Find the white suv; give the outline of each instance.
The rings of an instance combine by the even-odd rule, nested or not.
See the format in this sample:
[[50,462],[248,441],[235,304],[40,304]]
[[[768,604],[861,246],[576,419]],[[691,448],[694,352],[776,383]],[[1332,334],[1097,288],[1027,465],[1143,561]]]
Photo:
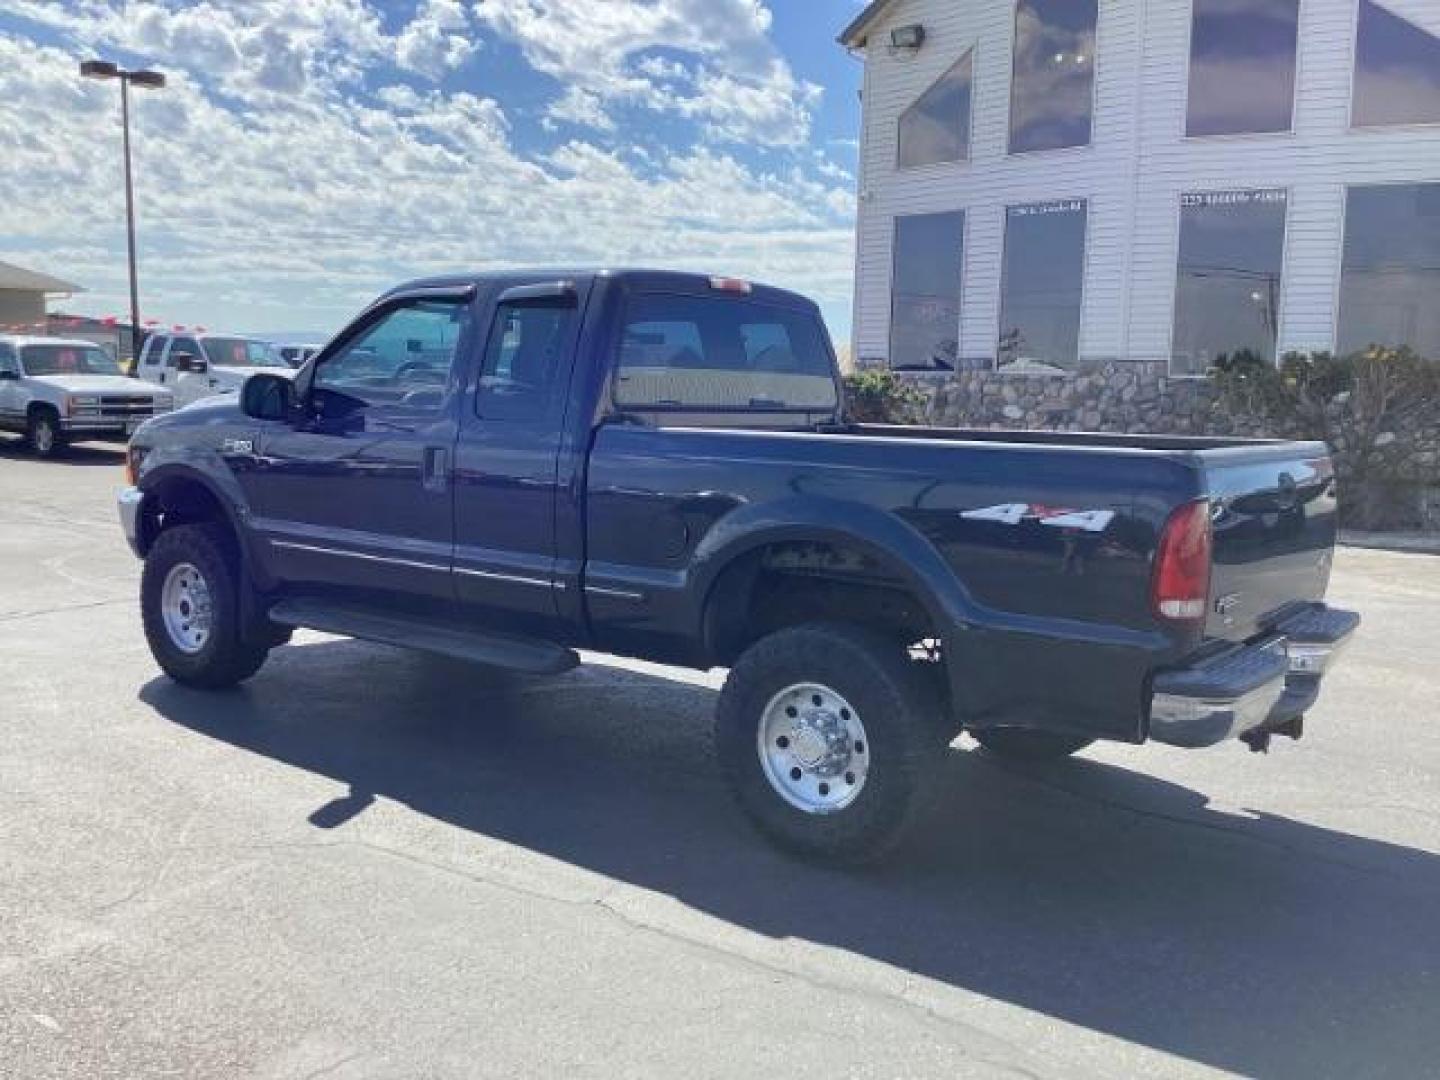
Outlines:
[[48,457],[58,453],[70,439],[125,439],[150,416],[173,409],[173,396],[168,390],[151,387],[125,375],[111,355],[93,342],[59,338],[0,336],[0,430],[23,433],[37,456]]
[[269,343],[258,339],[230,335],[197,333],[193,334],[152,334],[146,339],[136,366],[136,374],[140,379],[172,390],[179,408],[206,397],[237,392],[250,376],[260,371],[293,377],[294,371],[274,356]]

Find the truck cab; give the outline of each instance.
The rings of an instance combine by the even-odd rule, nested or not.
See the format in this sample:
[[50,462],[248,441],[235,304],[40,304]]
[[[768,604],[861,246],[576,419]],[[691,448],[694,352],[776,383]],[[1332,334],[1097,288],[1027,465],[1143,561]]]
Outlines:
[[292,370],[274,355],[268,342],[244,336],[198,332],[193,334],[177,333],[156,333],[147,337],[136,364],[136,375],[144,381],[167,388],[175,395],[176,407],[182,407],[206,397],[237,392],[249,377],[258,372],[286,375]]

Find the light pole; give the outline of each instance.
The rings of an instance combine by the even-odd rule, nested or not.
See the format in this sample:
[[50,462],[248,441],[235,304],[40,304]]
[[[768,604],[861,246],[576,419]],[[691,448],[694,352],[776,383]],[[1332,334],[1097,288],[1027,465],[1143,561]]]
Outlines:
[[138,296],[134,207],[129,120],[129,88],[132,83],[138,88],[159,89],[165,87],[165,75],[153,70],[124,70],[111,61],[90,60],[80,63],[80,76],[99,80],[120,79],[121,94],[128,258],[131,323],[132,364],[138,363],[141,345],[141,337]]

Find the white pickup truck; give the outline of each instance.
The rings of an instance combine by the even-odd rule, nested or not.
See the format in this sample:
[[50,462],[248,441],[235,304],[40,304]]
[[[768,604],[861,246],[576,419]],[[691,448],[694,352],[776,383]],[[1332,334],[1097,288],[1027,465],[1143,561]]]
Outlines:
[[183,407],[203,398],[237,392],[250,376],[259,372],[290,376],[295,372],[275,355],[268,342],[242,336],[204,333],[170,334],[148,335],[136,366],[136,374],[142,380],[169,389],[174,393],[177,407]]
[[174,408],[174,397],[168,390],[151,386],[126,376],[110,354],[90,341],[59,338],[0,336],[0,429],[25,435],[36,456],[49,457],[61,451],[71,439],[127,439],[144,420]]

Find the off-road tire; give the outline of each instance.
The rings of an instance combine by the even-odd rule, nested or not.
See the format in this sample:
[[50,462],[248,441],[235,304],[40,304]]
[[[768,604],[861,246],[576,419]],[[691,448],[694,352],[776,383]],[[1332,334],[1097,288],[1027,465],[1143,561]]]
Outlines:
[[27,420],[26,433],[26,442],[34,455],[43,459],[53,458],[63,453],[67,445],[66,436],[60,425],[58,415],[50,408],[36,408],[31,410]]
[[973,730],[971,734],[986,752],[1001,758],[1029,761],[1058,760],[1069,756],[1091,745],[1095,740],[1081,736],[1029,729],[996,727]]
[[[270,652],[266,644],[246,640],[241,631],[238,575],[242,572],[233,539],[224,526],[213,523],[178,525],[162,532],[146,556],[141,583],[142,620],[146,637],[157,664],[175,681],[190,687],[213,690],[232,687],[257,673]],[[210,633],[198,652],[186,653],[172,640],[162,613],[162,589],[170,570],[182,562],[192,565],[206,581],[212,607]]]
[[[893,852],[933,805],[937,776],[948,742],[944,711],[929,681],[910,660],[902,643],[860,627],[838,623],[813,623],[780,630],[752,645],[732,668],[719,700],[715,722],[716,753],[725,778],[741,808],[765,836],[784,849],[805,858],[836,865],[857,865],[879,861]],[[782,690],[800,683],[814,683],[831,688],[851,704],[862,721],[869,744],[868,776],[853,803],[828,813],[810,813],[786,802],[767,776],[757,749],[759,727],[768,704]]]

